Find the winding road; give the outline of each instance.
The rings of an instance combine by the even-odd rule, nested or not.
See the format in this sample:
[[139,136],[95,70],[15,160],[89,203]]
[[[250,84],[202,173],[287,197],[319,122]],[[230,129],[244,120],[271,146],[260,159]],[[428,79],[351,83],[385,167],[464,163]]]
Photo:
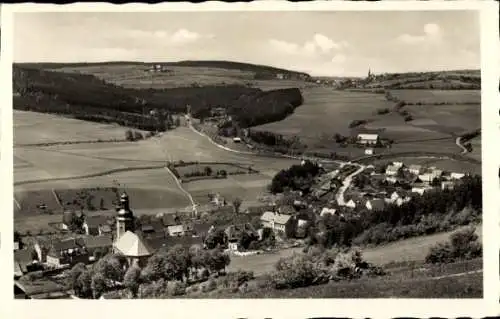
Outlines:
[[336,196],[337,203],[341,206],[345,206],[346,204],[345,200],[344,199],[344,194],[345,192],[350,186],[354,177],[362,172],[366,167],[366,166],[358,164],[353,164],[351,165],[356,165],[360,167],[359,169],[349,175],[343,180],[343,184],[341,188],[339,190]]
[[457,146],[461,148],[462,150],[461,154],[463,154],[468,153],[468,149],[461,143],[461,137],[457,137],[455,142]]

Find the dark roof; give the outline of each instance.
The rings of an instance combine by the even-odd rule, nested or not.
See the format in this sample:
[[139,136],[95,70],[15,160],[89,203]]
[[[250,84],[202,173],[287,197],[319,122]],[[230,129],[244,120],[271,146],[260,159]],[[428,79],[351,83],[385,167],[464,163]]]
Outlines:
[[211,226],[210,224],[204,223],[193,223],[192,226],[193,230],[198,234],[205,233],[207,233]]
[[41,294],[45,293],[49,293],[58,292],[64,291],[64,287],[51,280],[47,279],[38,279],[34,281],[31,281],[27,279],[21,278],[14,283],[19,286],[28,296]]
[[59,251],[77,248],[78,247],[80,246],[76,238],[69,238],[68,239],[58,240],[52,241],[51,245],[55,250]]
[[179,224],[180,222],[180,221],[179,217],[174,214],[164,214],[162,217],[162,222],[165,227]]
[[89,228],[96,228],[102,225],[103,225],[107,224],[108,218],[108,217],[101,215],[97,215],[93,216],[87,216],[85,221],[87,224]]
[[373,210],[383,210],[385,208],[385,204],[384,200],[380,199],[372,199],[374,200],[370,200],[371,205]]
[[83,244],[87,249],[101,248],[104,247],[111,247],[113,243],[111,236],[101,235],[103,236],[87,236],[82,238]]
[[260,215],[266,211],[272,211],[274,207],[273,205],[264,205],[262,206],[252,206],[247,208],[247,213],[250,214],[256,214]]
[[23,273],[27,272],[27,266],[31,264],[34,260],[33,255],[33,250],[23,249],[21,250],[14,251],[14,262],[18,264],[20,269]]

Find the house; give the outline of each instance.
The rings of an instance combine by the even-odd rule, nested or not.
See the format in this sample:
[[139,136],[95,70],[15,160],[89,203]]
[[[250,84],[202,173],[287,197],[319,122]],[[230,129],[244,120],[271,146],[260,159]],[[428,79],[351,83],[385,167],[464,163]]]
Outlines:
[[420,165],[413,164],[409,166],[409,172],[415,175],[419,175],[422,170],[422,166]]
[[69,239],[57,240],[52,242],[46,256],[46,262],[50,265],[56,267],[60,267],[66,265],[73,265],[82,262],[86,264],[89,260],[88,254],[86,250],[83,246],[81,239],[71,238],[67,238]]
[[442,176],[443,175],[443,171],[439,169],[433,168],[431,171],[431,175],[433,176],[433,180],[435,178],[438,178]]
[[163,226],[165,227],[177,225],[181,224],[179,216],[172,214],[164,214],[161,218]]
[[379,135],[377,134],[365,134],[361,133],[357,135],[357,139],[358,143],[365,145],[376,145],[379,140]]
[[397,200],[401,198],[400,194],[396,191],[394,191],[386,201],[387,202],[391,203],[395,203]]
[[296,227],[294,219],[292,215],[276,212],[266,211],[261,217],[261,222],[263,227],[271,228],[276,232],[287,234],[291,234],[295,232],[295,227]]
[[365,207],[370,210],[377,211],[383,211],[385,207],[385,203],[383,199],[371,199],[366,202]]
[[364,152],[365,155],[373,155],[374,153],[374,149],[372,148],[366,148]]
[[429,173],[424,173],[426,174],[421,174],[418,176],[419,180],[425,183],[431,183],[434,179],[433,175]]
[[441,188],[442,190],[449,189],[453,189],[455,185],[454,181],[442,181],[441,184]]
[[405,163],[396,161],[391,164],[396,167],[401,168],[405,165],[403,164]]
[[184,236],[185,234],[185,232],[184,225],[180,224],[182,225],[178,225],[168,226],[167,229],[167,233],[168,235],[173,237],[178,236]]
[[385,176],[385,181],[389,183],[394,184],[397,182],[398,182],[398,178],[394,176],[387,176],[386,178]]
[[302,219],[298,219],[297,222],[297,227],[295,237],[300,238],[305,238],[307,235],[307,226],[309,225],[309,221]]
[[240,137],[234,137],[233,140],[234,143],[241,143],[241,141],[242,141]]
[[462,179],[465,175],[466,174],[453,172],[450,174],[450,178],[453,179]]
[[146,264],[147,260],[154,252],[154,250],[148,246],[144,240],[139,236],[128,229],[124,234],[120,236],[113,246],[114,252],[123,255],[127,260],[130,265],[137,264],[140,268]]
[[36,253],[32,250],[24,249],[14,251],[14,274],[16,277],[20,277],[25,274],[29,272],[37,270],[39,267],[38,261],[36,258]]
[[95,216],[87,216],[84,221],[83,226],[83,228],[85,232],[85,234],[94,236],[103,235],[103,233],[101,233],[103,225],[104,226],[108,226],[108,228],[104,228],[104,232],[107,232],[109,228],[109,233],[111,230],[109,227],[108,221],[108,217],[101,215],[97,215]]
[[105,255],[112,250],[113,242],[111,236],[103,235],[98,236],[86,236],[81,239],[83,246],[87,252],[89,256],[89,261],[94,261]]
[[389,176],[393,176],[397,175],[401,167],[394,165],[388,165],[386,169],[385,174]]
[[264,205],[260,206],[251,206],[247,208],[244,212],[244,213],[254,215],[261,215],[266,211],[274,211],[276,207],[274,206],[276,205]]
[[329,214],[331,215],[335,215],[336,211],[337,210],[333,208],[329,208],[325,207],[321,210],[320,215],[321,217],[322,215],[322,217]]
[[422,195],[426,192],[432,189],[432,187],[426,186],[416,186],[412,188],[411,192],[414,193],[419,193],[417,194]]
[[347,207],[354,209],[356,208],[356,202],[352,199],[351,199],[344,205]]
[[162,221],[157,219],[153,219],[151,220],[146,222],[141,225],[141,232],[145,235],[154,234],[152,233],[159,234],[165,234],[164,227]]
[[396,199],[396,200],[392,203],[398,206],[400,206],[404,204],[405,203],[409,202],[411,199],[411,197],[407,196],[403,197],[401,197]]

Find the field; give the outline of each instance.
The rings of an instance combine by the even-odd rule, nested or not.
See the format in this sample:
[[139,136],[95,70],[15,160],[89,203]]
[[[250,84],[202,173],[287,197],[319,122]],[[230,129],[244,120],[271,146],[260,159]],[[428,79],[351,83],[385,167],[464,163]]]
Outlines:
[[[442,233],[403,240],[374,248],[369,248],[363,249],[363,258],[369,262],[380,265],[391,263],[401,263],[424,260],[429,248],[439,242],[447,241],[452,231],[446,233]],[[232,257],[231,262],[229,266],[229,270],[234,271],[240,269],[249,271],[253,271],[257,275],[272,271],[276,263],[280,258],[290,256],[295,253],[301,253],[301,249],[287,249],[275,254],[265,254],[242,257]],[[481,240],[482,238],[482,229],[479,225],[476,232]]]
[[[208,200],[207,193],[216,191],[229,198],[240,197],[245,201],[242,207],[258,200],[255,196],[262,193],[272,177],[276,172],[298,162],[295,160],[258,157],[229,152],[218,147],[206,138],[186,127],[182,127],[165,133],[161,136],[138,142],[88,143],[45,146],[14,146],[15,229],[32,230],[46,229],[47,222],[60,222],[61,218],[59,212],[51,215],[47,212],[43,213],[36,209],[38,205],[45,204],[48,211],[60,212],[62,208],[56,200],[52,190],[63,195],[63,204],[68,204],[79,191],[93,189],[94,196],[93,205],[99,207],[100,197],[104,198],[105,206],[109,206],[114,196],[113,192],[94,189],[116,186],[127,191],[131,199],[131,205],[135,212],[148,214],[162,212],[168,212],[191,205],[188,197],[180,189],[172,175],[164,167],[168,160],[186,161],[234,163],[244,167],[252,166],[260,174],[232,175],[223,180],[194,181],[182,186],[193,192],[193,196],[203,204]],[[28,142],[36,140],[36,132],[27,125],[15,127],[15,134],[22,134]],[[63,121],[75,122],[75,120],[60,118],[62,125],[50,127],[54,136],[58,136],[57,130],[60,126],[64,130],[59,134],[66,141],[79,136],[65,134],[65,127],[71,127]],[[76,121],[83,133],[85,124],[89,133],[95,128],[95,123]],[[38,123],[36,115],[45,115],[33,113],[32,120]]]
[[94,123],[89,123],[48,114],[37,113],[13,110],[13,124],[14,128],[13,141],[14,145],[66,142],[92,141],[117,139],[121,140],[125,139],[126,128],[115,125]]
[[436,104],[480,104],[481,100],[481,94],[480,90],[409,90],[391,90],[390,92],[392,96],[396,97],[396,98],[409,104],[425,104],[429,105]]

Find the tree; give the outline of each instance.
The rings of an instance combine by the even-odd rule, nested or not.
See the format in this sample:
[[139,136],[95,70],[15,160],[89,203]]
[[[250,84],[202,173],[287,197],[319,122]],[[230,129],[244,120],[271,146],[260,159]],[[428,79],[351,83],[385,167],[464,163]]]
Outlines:
[[206,166],[204,169],[204,172],[206,176],[211,176],[212,174],[212,168],[210,166]]
[[108,255],[98,261],[94,266],[94,270],[96,274],[102,275],[103,278],[108,279],[113,282],[122,282],[124,274],[124,269],[122,261],[116,256],[112,255]]
[[92,272],[89,270],[84,270],[78,277],[76,285],[76,289],[75,292],[79,297],[89,299],[93,297],[92,280]]
[[76,296],[83,296],[83,292],[82,281],[81,283],[80,277],[86,270],[85,264],[81,263],[78,263],[70,270],[68,278],[68,285],[73,289]]
[[94,299],[98,299],[105,293],[108,288],[106,281],[106,278],[100,273],[94,273],[91,280],[91,286],[92,294]]
[[189,251],[180,245],[176,245],[169,250],[166,256],[165,273],[166,277],[165,279],[169,280],[176,279],[174,280],[184,281],[184,277],[188,277],[189,273],[189,269],[191,265],[191,261]]
[[225,246],[227,241],[227,236],[224,231],[220,229],[208,234],[205,240],[205,245],[206,245],[208,249],[213,249],[219,246]]
[[243,201],[239,198],[235,198],[232,202],[233,208],[234,206],[234,211],[235,213],[239,213],[239,212],[242,202]]
[[134,141],[141,140],[144,138],[141,132],[137,131],[134,131],[133,134],[134,135],[133,138]]
[[214,249],[209,252],[208,268],[213,272],[216,272],[220,274],[230,263],[230,259],[229,255],[225,253],[220,249]]
[[140,284],[141,271],[140,268],[134,265],[129,268],[125,274],[124,279],[124,285],[129,289],[132,294],[132,296],[136,299]]
[[134,135],[132,131],[130,130],[126,130],[125,133],[125,139],[128,141],[134,141]]
[[105,208],[104,202],[104,198],[102,196],[100,199],[99,209],[102,210],[106,209]]

